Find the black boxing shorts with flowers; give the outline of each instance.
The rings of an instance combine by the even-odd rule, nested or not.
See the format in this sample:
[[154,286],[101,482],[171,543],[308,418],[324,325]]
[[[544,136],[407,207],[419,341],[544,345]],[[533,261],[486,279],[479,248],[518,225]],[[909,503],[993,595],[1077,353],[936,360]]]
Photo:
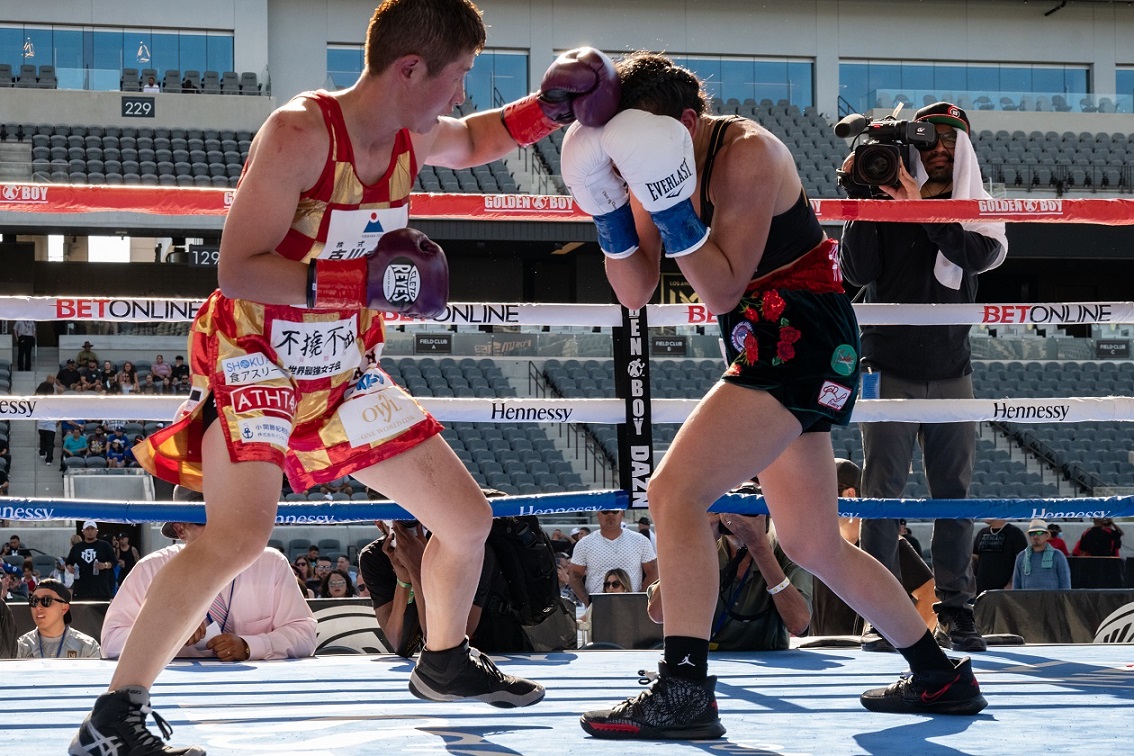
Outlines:
[[197,314],[190,335],[192,387],[173,424],[152,434],[134,449],[140,465],[159,478],[197,490],[201,490],[201,441],[214,403],[232,461],[268,461],[282,467],[294,491],[302,491],[368,467],[414,447],[441,431],[443,427],[377,365],[384,338],[382,314],[369,309],[316,310],[230,299],[215,291]]
[[800,421],[804,432],[829,432],[832,425],[847,425],[857,394],[860,349],[859,328],[849,298],[845,295],[837,260],[837,242],[827,239],[794,262],[753,281],[735,309],[718,317],[726,360],[730,364],[721,380],[740,386],[767,391]]

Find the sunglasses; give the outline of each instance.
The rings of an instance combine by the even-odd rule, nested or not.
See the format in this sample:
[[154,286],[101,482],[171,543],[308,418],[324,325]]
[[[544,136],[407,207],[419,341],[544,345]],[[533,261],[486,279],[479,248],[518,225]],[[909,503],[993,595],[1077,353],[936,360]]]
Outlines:
[[1050,535],[1049,531],[1043,530],[1038,530],[1034,531],[1028,531],[1028,535],[1032,536],[1041,535]]
[[304,567],[308,566],[308,562],[304,561],[299,561],[295,562],[296,566],[300,566]]
[[598,514],[609,515],[614,515],[621,514],[623,510],[600,510]]
[[346,583],[343,581],[329,581],[328,584],[329,587],[345,587]]
[[605,581],[603,584],[604,588],[618,587],[622,587],[622,582],[615,580],[610,581]]
[[49,596],[41,596],[43,597],[32,595],[29,600],[29,605],[33,608],[41,605],[47,608],[51,607],[56,602],[63,604],[69,604],[70,602],[65,601],[61,598]]

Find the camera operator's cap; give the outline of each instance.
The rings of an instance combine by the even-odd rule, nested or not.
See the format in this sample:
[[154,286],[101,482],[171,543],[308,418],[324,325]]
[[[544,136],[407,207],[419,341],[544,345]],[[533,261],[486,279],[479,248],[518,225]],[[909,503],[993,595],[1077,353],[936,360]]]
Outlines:
[[850,460],[842,458],[836,458],[835,461],[837,474],[838,488],[840,492],[848,488],[853,487],[857,492],[861,493],[861,469],[857,464]]
[[954,104],[942,101],[928,105],[916,111],[915,116],[915,121],[925,121],[944,124],[963,130],[968,134],[972,130],[966,112]]

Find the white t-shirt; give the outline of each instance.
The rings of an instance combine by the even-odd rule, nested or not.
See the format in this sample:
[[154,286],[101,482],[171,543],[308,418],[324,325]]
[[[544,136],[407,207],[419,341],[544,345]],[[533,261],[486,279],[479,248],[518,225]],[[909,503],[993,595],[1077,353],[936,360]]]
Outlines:
[[586,567],[585,586],[588,594],[603,593],[603,581],[608,570],[619,568],[625,570],[630,576],[632,592],[642,591],[642,564],[656,560],[656,551],[650,539],[637,532],[624,529],[616,540],[607,540],[599,530],[586,536],[576,543],[571,556],[571,563]]

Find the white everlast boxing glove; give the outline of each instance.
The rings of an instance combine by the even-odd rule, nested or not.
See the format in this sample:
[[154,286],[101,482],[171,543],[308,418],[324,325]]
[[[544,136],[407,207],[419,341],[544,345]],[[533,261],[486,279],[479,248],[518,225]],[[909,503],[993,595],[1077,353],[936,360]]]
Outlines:
[[691,134],[681,122],[671,117],[655,115],[641,110],[631,109],[619,113],[602,128],[601,145],[634,195],[651,215],[661,235],[667,257],[680,257],[696,251],[708,239],[709,229],[698,217],[690,200],[696,188],[695,158]]
[[638,248],[639,242],[629,202],[629,190],[625,181],[616,174],[613,163],[601,147],[603,128],[587,127],[576,121],[565,133],[561,153],[561,169],[564,180],[577,204],[591,216],[597,228],[600,248],[610,258],[623,258],[631,256]]

